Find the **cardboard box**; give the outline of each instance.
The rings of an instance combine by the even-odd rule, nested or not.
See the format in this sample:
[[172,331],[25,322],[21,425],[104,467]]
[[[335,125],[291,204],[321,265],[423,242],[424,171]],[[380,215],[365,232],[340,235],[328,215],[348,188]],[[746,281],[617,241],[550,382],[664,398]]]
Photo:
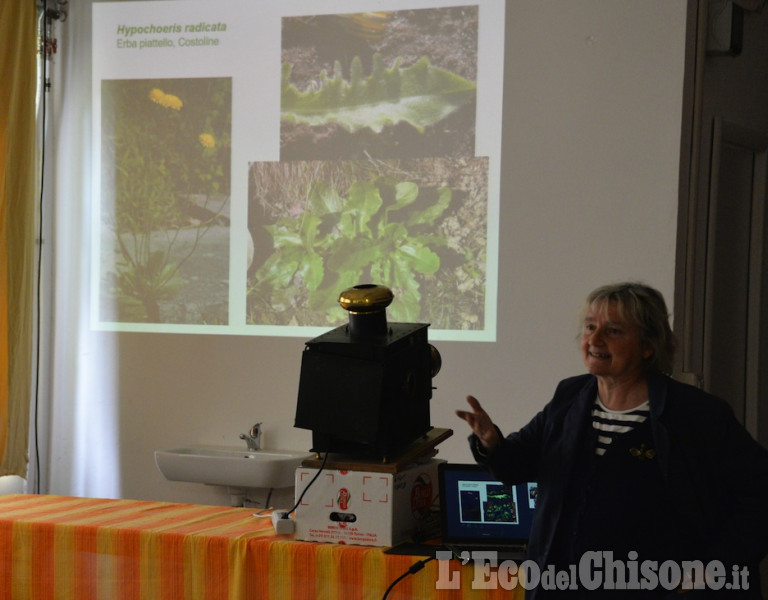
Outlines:
[[[441,460],[429,459],[426,463],[410,466],[394,474],[370,471],[338,470],[324,469],[308,490],[295,512],[296,526],[296,539],[312,541],[380,546],[392,546],[412,538],[422,524],[430,521],[430,513],[437,510],[438,483],[437,466]],[[315,468],[299,467],[296,471],[296,501],[319,470]]]

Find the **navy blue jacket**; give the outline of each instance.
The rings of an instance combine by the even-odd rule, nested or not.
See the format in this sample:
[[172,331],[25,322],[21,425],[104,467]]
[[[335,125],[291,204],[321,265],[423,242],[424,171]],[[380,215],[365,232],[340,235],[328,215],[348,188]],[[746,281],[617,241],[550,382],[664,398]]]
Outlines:
[[[660,375],[649,377],[650,423],[658,464],[670,499],[672,515],[681,520],[681,528],[690,538],[690,560],[720,560],[727,565],[749,566],[750,597],[760,598],[758,563],[768,551],[768,451],[757,443],[738,422],[726,402],[699,389]],[[584,456],[585,444],[592,443],[591,409],[597,395],[597,379],[591,375],[581,375],[560,382],[552,400],[521,430],[506,437],[490,455],[482,455],[476,436],[470,436],[470,444],[476,460],[486,465],[496,478],[507,483],[538,481],[538,497],[528,555],[543,568],[552,554],[557,528],[569,490],[579,485],[577,457]]]

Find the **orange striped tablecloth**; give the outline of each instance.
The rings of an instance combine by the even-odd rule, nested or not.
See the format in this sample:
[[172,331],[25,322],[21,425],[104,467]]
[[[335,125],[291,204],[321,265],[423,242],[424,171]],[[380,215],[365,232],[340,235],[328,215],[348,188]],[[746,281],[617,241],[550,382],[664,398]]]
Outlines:
[[[382,548],[294,541],[291,536],[276,536],[269,518],[254,518],[253,509],[143,501],[28,495],[0,495],[0,600],[187,600],[380,599],[388,586],[418,558],[385,554]],[[522,598],[522,589],[513,592],[500,589],[472,590],[472,565],[461,566],[455,561],[440,563],[432,560],[423,570],[400,581],[387,598],[464,599]],[[460,589],[436,590],[440,565],[462,584]]]

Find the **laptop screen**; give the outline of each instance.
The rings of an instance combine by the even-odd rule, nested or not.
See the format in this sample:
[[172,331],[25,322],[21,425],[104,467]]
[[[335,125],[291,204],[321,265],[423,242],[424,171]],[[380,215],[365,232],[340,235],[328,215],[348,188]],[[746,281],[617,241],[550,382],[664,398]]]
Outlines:
[[441,530],[444,544],[496,544],[506,546],[516,543],[526,543],[529,537],[537,490],[536,482],[508,485],[493,480],[492,476],[477,464],[463,464],[441,463],[439,467]]

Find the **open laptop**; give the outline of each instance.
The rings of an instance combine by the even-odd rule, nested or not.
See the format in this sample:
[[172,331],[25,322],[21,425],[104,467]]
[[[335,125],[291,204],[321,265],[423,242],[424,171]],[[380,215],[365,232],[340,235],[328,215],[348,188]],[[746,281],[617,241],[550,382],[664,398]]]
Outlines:
[[507,485],[497,481],[481,466],[474,464],[446,463],[439,464],[438,470],[442,545],[458,557],[467,556],[462,552],[483,551],[496,551],[499,560],[521,560],[525,558],[536,499],[537,485],[532,482],[513,485]]

